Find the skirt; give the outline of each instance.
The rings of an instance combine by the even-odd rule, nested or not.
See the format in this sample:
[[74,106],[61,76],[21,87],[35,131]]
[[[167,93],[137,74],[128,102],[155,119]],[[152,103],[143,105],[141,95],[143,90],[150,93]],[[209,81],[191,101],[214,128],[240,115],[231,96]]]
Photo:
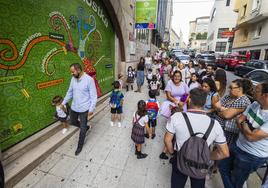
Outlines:
[[132,129],[131,138],[132,139],[134,143],[139,144],[143,144],[145,141],[144,135],[145,127],[142,126],[138,124],[134,124]]
[[144,83],[144,71],[137,71],[137,84],[138,86],[142,86]]

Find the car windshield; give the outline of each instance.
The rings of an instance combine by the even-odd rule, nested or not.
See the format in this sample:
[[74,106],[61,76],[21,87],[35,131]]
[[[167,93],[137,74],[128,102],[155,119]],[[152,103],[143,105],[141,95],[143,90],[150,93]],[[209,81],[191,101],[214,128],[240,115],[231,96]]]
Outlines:
[[246,57],[240,56],[235,56],[235,58],[233,59],[237,60],[241,60],[246,61]]
[[190,60],[190,57],[188,56],[179,56],[178,58],[181,60]]
[[213,60],[215,60],[215,56],[203,56],[204,59]]
[[181,51],[176,51],[175,50],[174,55],[177,57],[183,54]]

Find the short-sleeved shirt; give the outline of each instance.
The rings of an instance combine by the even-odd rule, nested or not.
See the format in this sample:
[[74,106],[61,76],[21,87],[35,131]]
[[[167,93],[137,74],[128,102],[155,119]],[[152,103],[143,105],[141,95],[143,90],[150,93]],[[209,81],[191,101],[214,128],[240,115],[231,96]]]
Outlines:
[[189,91],[190,91],[195,88],[199,88],[200,86],[200,84],[196,81],[197,82],[192,82],[189,86]]
[[216,92],[209,92],[207,96],[206,102],[204,108],[205,111],[207,111],[211,109],[212,109],[212,99],[213,97],[218,95],[218,93]]
[[[263,110],[258,102],[255,102],[248,106],[248,107],[243,114],[244,115],[246,116],[249,122],[255,129],[259,129],[267,133],[268,133],[268,110]],[[237,142],[236,142],[238,147],[242,150],[253,155],[261,158],[265,158],[268,157],[268,138],[265,138],[261,140],[254,142],[252,142],[248,141],[242,133],[240,133]]]
[[[226,108],[244,109],[246,109],[248,105],[252,104],[251,103],[249,99],[246,95],[244,95],[236,99],[231,98],[231,96],[229,95],[225,95],[220,101],[221,105]],[[223,127],[224,125],[224,129],[230,132],[237,133],[239,132],[239,130],[236,125],[236,118],[230,119],[232,120],[227,120],[217,115],[215,115],[215,117],[219,122]]]
[[179,98],[186,94],[189,94],[189,88],[186,83],[182,82],[181,82],[179,86],[176,86],[173,82],[172,80],[169,80],[165,89],[165,91],[166,91],[170,92],[173,97],[178,98]]
[[[66,118],[67,116],[67,115],[60,106],[56,106],[56,108],[57,116],[61,118]],[[66,105],[63,105],[65,109],[67,109]]]
[[[186,140],[190,138],[190,134],[187,125],[183,116],[181,112],[178,112],[171,116],[171,117],[166,126],[166,130],[172,134],[176,134],[176,139],[178,150],[180,149]],[[211,118],[204,114],[193,113],[191,112],[187,112],[187,115],[190,121],[192,128],[194,132],[195,133],[199,132],[205,134],[210,124]],[[217,121],[215,121],[215,123],[210,134],[209,135],[207,139],[207,144],[210,145],[213,143],[218,144],[222,144],[226,143],[226,139],[224,135],[223,129]],[[200,134],[200,138],[204,135]]]
[[[143,116],[139,121],[139,124],[144,127],[148,122],[149,120],[148,115]],[[138,118],[139,120],[139,116],[140,117],[137,113],[136,111],[133,115],[133,119],[135,122]],[[136,118],[135,116],[136,114]]]

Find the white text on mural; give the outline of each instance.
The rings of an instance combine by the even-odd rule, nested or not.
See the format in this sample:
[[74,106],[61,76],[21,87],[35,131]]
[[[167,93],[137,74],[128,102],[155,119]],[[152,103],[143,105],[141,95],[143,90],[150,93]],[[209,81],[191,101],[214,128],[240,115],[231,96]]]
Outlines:
[[106,27],[107,29],[108,25],[108,19],[104,16],[103,11],[103,9],[99,6],[98,5],[95,1],[91,0],[82,0],[87,3],[86,4],[94,10],[101,19]]

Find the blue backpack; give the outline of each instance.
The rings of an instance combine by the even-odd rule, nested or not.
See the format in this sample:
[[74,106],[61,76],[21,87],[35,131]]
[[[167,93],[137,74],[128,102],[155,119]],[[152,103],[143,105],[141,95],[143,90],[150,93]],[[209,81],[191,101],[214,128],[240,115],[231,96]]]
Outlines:
[[121,106],[120,101],[121,103],[121,92],[119,91],[112,91],[112,93],[110,99],[110,104],[111,108],[117,108]]

